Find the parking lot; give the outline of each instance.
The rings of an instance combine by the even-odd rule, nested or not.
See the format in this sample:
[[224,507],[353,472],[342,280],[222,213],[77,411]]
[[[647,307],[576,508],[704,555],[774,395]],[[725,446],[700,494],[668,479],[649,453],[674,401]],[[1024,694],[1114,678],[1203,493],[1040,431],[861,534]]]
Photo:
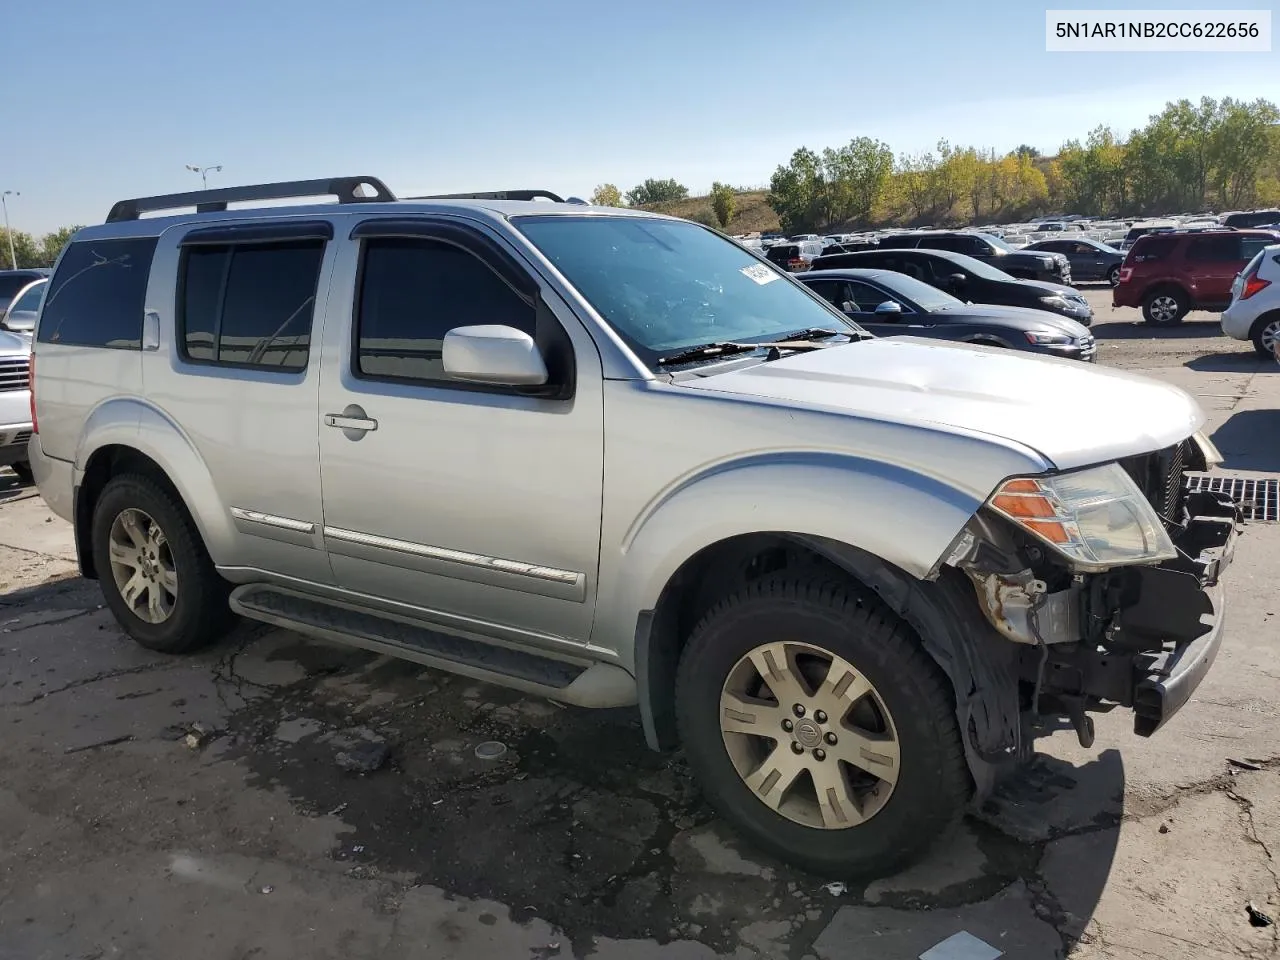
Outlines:
[[[1084,750],[1068,730],[1039,742],[1044,756],[922,862],[901,874],[867,883],[801,873],[763,857],[735,840],[699,799],[679,758],[649,752],[634,714],[575,710],[361,651],[329,647],[260,625],[242,625],[230,641],[190,658],[147,653],[119,633],[95,584],[76,578],[71,530],[6,471],[0,479],[0,923],[0,959],[139,957],[226,958],[613,958],[913,958],[961,930],[1016,958],[1263,957],[1280,952],[1277,926],[1252,926],[1246,905],[1280,918],[1280,666],[1275,571],[1280,568],[1280,533],[1275,524],[1250,523],[1228,575],[1228,636],[1216,664],[1192,701],[1151,741],[1133,736],[1128,711],[1098,717],[1096,745]],[[1109,288],[1084,288],[1095,310],[1100,363],[1158,377],[1198,396],[1229,471],[1258,477],[1280,474],[1280,369],[1224,336],[1207,313],[1165,331],[1140,325],[1137,310],[1111,310]],[[476,747],[494,740],[506,747],[497,759],[478,757]]]

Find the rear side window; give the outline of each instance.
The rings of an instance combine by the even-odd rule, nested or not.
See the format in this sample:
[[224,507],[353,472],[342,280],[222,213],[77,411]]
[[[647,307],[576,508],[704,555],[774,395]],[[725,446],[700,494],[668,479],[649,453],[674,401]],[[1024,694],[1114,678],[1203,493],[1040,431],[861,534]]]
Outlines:
[[37,335],[38,342],[122,349],[140,349],[145,297],[156,237],[73,242],[67,248],[49,285]]
[[465,386],[445,373],[441,356],[445,334],[455,327],[492,324],[510,326],[535,337],[537,311],[479,258],[457,247],[432,240],[405,238],[372,238],[365,241],[358,300],[356,373],[369,377],[435,382],[455,387]]
[[241,367],[258,367],[297,372],[307,367],[318,280],[324,251],[324,240],[299,240],[279,243],[200,245],[185,248],[180,269],[178,299],[178,327],[183,356],[191,361]]
[[1280,242],[1277,238],[1259,237],[1240,237],[1241,250],[1239,259],[1251,259],[1258,254],[1266,247]]
[[1240,238],[1236,236],[1221,235],[1195,238],[1189,241],[1186,256],[1188,260],[1200,262],[1231,262],[1242,259]]

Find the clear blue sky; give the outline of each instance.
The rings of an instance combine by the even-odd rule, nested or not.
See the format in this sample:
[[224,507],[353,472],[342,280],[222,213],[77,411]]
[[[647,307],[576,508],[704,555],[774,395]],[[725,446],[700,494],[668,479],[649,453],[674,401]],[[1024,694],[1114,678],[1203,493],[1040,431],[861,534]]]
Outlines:
[[1146,3],[1009,0],[543,0],[476,0],[340,3],[329,0],[208,0],[204,2],[72,1],[53,11],[46,3],[9,4],[4,15],[4,134],[0,157],[0,188],[23,192],[9,207],[14,228],[40,233],[64,224],[100,222],[114,199],[199,187],[185,163],[226,165],[210,186],[356,173],[382,176],[396,192],[451,192],[533,186],[582,195],[606,180],[626,190],[645,177],[675,177],[701,193],[713,179],[758,186],[801,144],[821,149],[863,134],[884,139],[898,152],[930,148],[939,138],[1007,150],[1025,141],[1047,151],[1103,122],[1127,132],[1170,99],[1229,96],[1280,100],[1280,54],[1049,54],[1044,51],[1045,8],[1268,8],[1259,0]]

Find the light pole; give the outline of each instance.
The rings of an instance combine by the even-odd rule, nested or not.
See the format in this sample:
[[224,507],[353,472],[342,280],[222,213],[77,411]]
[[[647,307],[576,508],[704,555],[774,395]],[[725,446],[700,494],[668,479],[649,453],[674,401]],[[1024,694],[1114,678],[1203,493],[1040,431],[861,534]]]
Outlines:
[[13,233],[9,225],[9,221],[7,209],[7,197],[11,195],[16,197],[21,195],[19,191],[5,190],[0,195],[0,204],[3,208],[5,227],[8,242],[10,257],[12,264],[12,269],[18,270]]
[[222,165],[214,165],[202,167],[194,165],[187,164],[185,169],[200,174],[202,178],[202,185],[203,189],[207,189],[207,176],[208,172],[220,172],[222,169]]

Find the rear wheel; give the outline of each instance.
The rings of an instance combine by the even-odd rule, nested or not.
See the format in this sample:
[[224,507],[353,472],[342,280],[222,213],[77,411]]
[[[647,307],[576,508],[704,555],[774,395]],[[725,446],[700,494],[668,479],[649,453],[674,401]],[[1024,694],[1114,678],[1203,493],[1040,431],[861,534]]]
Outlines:
[[25,485],[30,485],[34,480],[33,473],[29,462],[22,461],[10,465],[10,469],[16,474],[20,482]]
[[92,546],[95,566],[107,604],[123,629],[140,645],[160,652],[181,653],[202,647],[223,635],[234,620],[228,605],[229,585],[218,575],[184,506],[149,476],[124,474],[109,480],[94,509]]
[[1106,275],[1106,279],[1110,286],[1114,287],[1118,285],[1120,281],[1120,265],[1115,265],[1109,269]]
[[691,765],[711,805],[754,843],[789,861],[826,876],[885,875],[919,854],[963,811],[971,789],[948,682],[905,625],[857,586],[796,576],[759,581],[715,606],[697,627],[680,661],[676,699],[680,734]]
[[1144,298],[1143,307],[1144,320],[1149,324],[1156,326],[1170,326],[1181,322],[1189,310],[1188,297],[1180,290],[1168,287],[1153,291]]
[[1280,313],[1274,312],[1260,317],[1255,323],[1250,336],[1256,351],[1260,356],[1280,358],[1276,353],[1276,346],[1280,339]]

